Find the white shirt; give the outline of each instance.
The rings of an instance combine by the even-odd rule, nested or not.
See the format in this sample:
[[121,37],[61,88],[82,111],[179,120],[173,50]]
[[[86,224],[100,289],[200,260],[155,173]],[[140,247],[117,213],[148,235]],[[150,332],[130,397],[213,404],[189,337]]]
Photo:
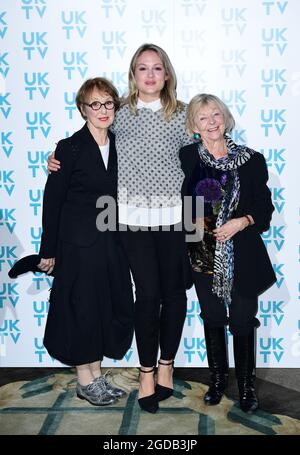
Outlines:
[[[181,222],[182,214],[182,205],[178,205],[170,207],[153,208],[143,207],[137,207],[132,205],[121,203],[119,201],[119,222],[125,225],[154,227],[155,226],[164,226],[173,225]],[[160,99],[150,102],[145,102],[139,99],[138,98],[137,109],[145,108],[150,109],[154,112],[156,112],[162,108],[162,105]]]
[[110,146],[109,137],[107,143],[107,144],[99,146],[100,153],[101,153],[104,164],[106,169],[107,169],[108,164],[109,152],[109,144]]
[[145,102],[140,99],[138,99],[137,105],[137,109],[146,108],[148,108],[155,112],[161,109],[162,107],[162,105],[160,99],[150,102]]

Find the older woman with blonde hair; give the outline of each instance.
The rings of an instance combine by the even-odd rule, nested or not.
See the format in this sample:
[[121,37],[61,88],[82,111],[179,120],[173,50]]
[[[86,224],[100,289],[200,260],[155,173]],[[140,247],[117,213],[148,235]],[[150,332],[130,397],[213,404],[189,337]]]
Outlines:
[[229,135],[235,125],[234,118],[226,105],[216,96],[209,94],[199,94],[192,99],[188,107],[187,116],[187,129],[198,141],[181,149],[180,156],[185,177],[182,191],[184,196],[190,196],[194,200],[199,196],[203,197],[204,205],[204,215],[200,219],[195,213],[191,214],[196,227],[203,226],[203,235],[201,240],[188,244],[194,283],[201,309],[201,315],[203,319],[208,361],[211,377],[210,385],[203,401],[209,405],[219,404],[227,384],[228,372],[227,347],[225,327],[228,323],[233,337],[235,368],[239,388],[241,409],[246,412],[252,412],[259,406],[254,387],[255,373],[255,328],[259,326],[259,321],[255,318],[258,307],[258,296],[276,281],[274,272],[260,234],[269,228],[273,209],[270,191],[267,186],[268,172],[263,155],[243,145],[238,145],[233,142]]

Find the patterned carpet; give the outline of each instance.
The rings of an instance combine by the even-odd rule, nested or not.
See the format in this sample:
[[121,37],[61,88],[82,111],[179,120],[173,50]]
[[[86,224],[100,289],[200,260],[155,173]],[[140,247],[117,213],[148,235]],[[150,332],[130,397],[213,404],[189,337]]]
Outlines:
[[161,403],[159,412],[153,415],[140,410],[137,401],[138,369],[134,368],[127,369],[114,369],[112,382],[128,391],[128,395],[113,405],[99,408],[88,404],[85,400],[79,400],[75,393],[75,379],[73,370],[65,370],[61,373],[56,373],[30,381],[22,381],[9,383],[0,388],[0,435],[7,435],[195,435],[300,435],[300,420],[284,415],[275,415],[259,409],[254,415],[248,415],[239,410],[238,402],[224,397],[220,405],[213,407],[206,407],[201,399],[207,389],[206,385],[200,383],[175,379],[175,392],[173,397]]

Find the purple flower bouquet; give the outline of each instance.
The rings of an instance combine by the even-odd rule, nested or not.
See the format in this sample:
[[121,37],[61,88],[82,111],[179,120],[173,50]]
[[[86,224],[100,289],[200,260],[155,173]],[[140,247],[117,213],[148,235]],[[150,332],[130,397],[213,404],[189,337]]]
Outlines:
[[195,189],[197,196],[203,196],[204,198],[204,202],[207,203],[213,203],[219,201],[222,197],[222,187],[218,180],[211,178],[207,178],[202,180],[197,184]]

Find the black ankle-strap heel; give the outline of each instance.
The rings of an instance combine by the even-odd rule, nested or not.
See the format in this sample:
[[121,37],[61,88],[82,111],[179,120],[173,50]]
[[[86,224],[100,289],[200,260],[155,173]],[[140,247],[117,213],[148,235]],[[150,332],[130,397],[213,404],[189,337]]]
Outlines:
[[[157,398],[158,401],[162,401],[167,399],[173,395],[174,390],[171,388],[164,386],[163,386],[158,383],[157,382],[155,389],[156,394]],[[172,365],[172,368],[174,368],[174,360],[171,361],[167,363],[164,363],[159,360],[158,359],[158,364],[164,366],[168,366]]]
[[[141,409],[146,411],[150,413],[156,413],[159,408],[156,392],[148,396],[138,399],[138,402]],[[154,366],[153,368],[149,370],[145,370],[139,367],[139,371],[143,373],[152,373],[156,370]]]

